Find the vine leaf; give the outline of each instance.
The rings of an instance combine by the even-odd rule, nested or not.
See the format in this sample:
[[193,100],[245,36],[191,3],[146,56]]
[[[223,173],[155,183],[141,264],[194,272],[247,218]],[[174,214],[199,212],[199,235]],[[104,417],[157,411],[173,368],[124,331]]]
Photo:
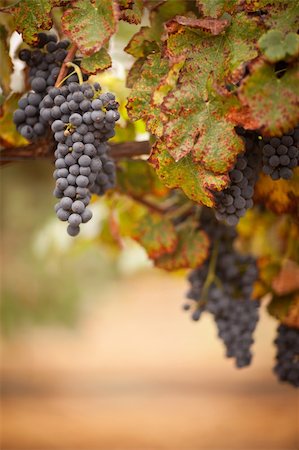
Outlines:
[[299,265],[294,261],[287,259],[283,263],[280,271],[274,279],[273,278],[272,285],[273,289],[277,295],[286,295],[298,290],[299,292]]
[[141,21],[143,10],[143,5],[142,0],[118,0],[120,11],[120,19],[132,24],[139,24]]
[[284,33],[293,32],[297,32],[299,25],[299,6],[298,2],[294,1],[286,0],[281,0],[277,2],[271,2],[267,1],[268,5],[263,8],[267,13],[264,20],[265,24],[271,29],[278,29]]
[[190,221],[186,221],[177,228],[178,243],[173,253],[163,255],[155,260],[155,265],[160,268],[170,271],[185,268],[195,268],[200,266],[207,258],[209,250],[209,239],[205,232],[198,230],[196,224]]
[[258,42],[259,47],[262,51],[268,61],[274,63],[281,60],[286,59],[294,58],[298,55],[299,51],[299,36],[295,33],[288,33],[285,37],[282,32],[278,30],[270,30],[261,37]]
[[78,47],[83,55],[90,55],[100,50],[116,30],[118,17],[119,13],[117,5],[113,0],[94,0],[91,2],[84,0],[75,0],[72,4],[70,9],[66,10],[62,17],[62,28],[65,33]]
[[117,177],[118,181],[117,186],[122,192],[140,197],[148,195],[153,195],[156,197],[164,197],[168,193],[168,189],[163,185],[152,167],[145,160],[128,160],[126,161],[121,161],[118,165]]
[[81,64],[81,68],[83,72],[90,74],[94,74],[100,71],[102,71],[110,67],[111,67],[112,63],[111,58],[106,49],[102,47],[102,49],[95,53],[90,56],[86,56],[82,58]]
[[248,114],[255,123],[256,128],[260,128],[263,133],[267,135],[277,135],[287,131],[298,124],[299,120],[299,64],[290,65],[279,79],[274,66],[260,59],[251,65],[251,75],[245,78],[240,88],[239,97],[243,105],[248,108]]
[[269,304],[267,308],[270,315],[289,326],[294,326],[299,327],[299,298],[298,294],[296,295],[274,296],[272,300]]
[[186,156],[176,163],[167,150],[168,143],[161,139],[153,146],[149,161],[155,168],[159,177],[168,188],[173,189],[179,187],[183,190],[187,197],[194,201],[210,207],[214,204],[213,196],[210,190],[220,190],[226,187],[228,180],[228,175],[217,175],[203,168],[200,164],[193,161],[191,155]]
[[164,218],[157,214],[146,214],[139,222],[133,231],[131,237],[142,245],[146,250],[151,259],[157,259],[162,255],[174,252],[175,249],[178,243],[178,237],[174,226],[171,221]]
[[8,97],[2,106],[2,114],[0,118],[0,144],[5,147],[12,147],[25,145],[29,142],[17,132],[16,128],[13,123],[13,115],[14,111],[18,108],[18,101],[20,97],[20,94],[15,93]]
[[10,79],[12,71],[12,63],[11,59],[9,55],[9,49],[7,43],[8,32],[4,26],[0,24],[0,56],[1,64],[0,85],[5,96],[10,92]]
[[299,201],[299,168],[294,170],[294,174],[292,179],[287,181],[282,179],[275,181],[268,176],[261,174],[255,188],[255,200],[264,204],[267,208],[280,215],[282,214],[289,213],[297,214],[297,210]]
[[215,19],[211,18],[207,19],[199,19],[190,17],[180,16],[178,15],[167,23],[167,27],[168,33],[174,33],[180,30],[179,25],[190,27],[196,29],[201,29],[209,32],[213,35],[219,35],[229,26],[230,22],[228,19]]
[[200,12],[205,16],[213,18],[217,18],[221,16],[224,12],[231,13],[234,11],[237,6],[238,2],[238,0],[196,0],[196,3],[198,7]]
[[52,20],[50,14],[52,8],[57,2],[50,0],[23,0],[19,2],[13,7],[10,10],[14,17],[15,25],[17,31],[22,34],[24,41],[33,46],[37,39],[37,33],[42,30],[49,30],[52,25]]

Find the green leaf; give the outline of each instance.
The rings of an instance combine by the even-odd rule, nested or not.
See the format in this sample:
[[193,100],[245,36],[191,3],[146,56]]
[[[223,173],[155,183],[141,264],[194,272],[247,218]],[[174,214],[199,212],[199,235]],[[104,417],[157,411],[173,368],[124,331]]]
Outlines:
[[50,14],[52,8],[57,2],[50,0],[21,0],[16,6],[11,8],[10,11],[14,17],[16,30],[21,33],[23,38],[29,45],[33,45],[37,40],[37,32],[44,30],[49,30],[52,26],[52,20]]
[[120,19],[128,22],[132,24],[139,24],[141,21],[143,10],[143,5],[142,0],[118,0],[120,11]]
[[142,118],[146,120],[149,116],[155,113],[149,106],[150,101],[154,90],[159,84],[162,78],[168,73],[169,67],[168,61],[162,58],[160,52],[149,56],[143,65],[139,77],[136,81],[129,97],[128,98],[127,109],[129,117],[133,120],[136,120]]
[[0,54],[1,66],[0,81],[0,85],[2,89],[5,96],[10,92],[10,84],[12,69],[12,63],[11,59],[9,55],[9,49],[7,41],[8,36],[8,32],[4,26],[0,25]]
[[200,266],[207,258],[209,250],[209,239],[205,232],[198,230],[196,224],[190,222],[185,222],[177,228],[178,243],[173,253],[163,255],[155,260],[155,265],[160,268],[171,271],[186,268],[195,268]]
[[130,54],[136,58],[141,58],[159,50],[159,46],[155,40],[151,27],[141,27],[139,31],[133,36],[127,45],[124,50],[129,54]]
[[102,49],[95,53],[90,56],[83,57],[81,63],[81,68],[83,72],[90,74],[94,74],[100,71],[102,71],[110,67],[111,67],[112,63],[110,56],[105,48],[102,48]]
[[205,16],[209,17],[216,18],[220,17],[223,13],[228,12],[226,13],[231,13],[236,9],[238,2],[238,0],[196,0],[196,3],[198,7],[200,12]]
[[145,215],[139,222],[133,231],[131,236],[145,248],[150,258],[155,259],[159,258],[162,255],[174,252],[178,242],[178,237],[176,233],[175,228],[171,221],[164,218],[157,214],[150,213]]
[[228,176],[216,174],[206,169],[198,163],[194,162],[191,155],[187,155],[176,163],[167,150],[168,142],[160,139],[153,147],[149,161],[155,168],[159,177],[166,186],[171,189],[180,188],[183,190],[187,197],[196,202],[201,203],[207,206],[212,207],[214,203],[213,196],[210,191],[220,190],[225,188],[228,182]]
[[254,122],[255,128],[260,129],[265,134],[276,136],[288,131],[299,123],[299,64],[290,65],[279,79],[276,73],[274,66],[261,60],[254,62],[250,69],[251,75],[245,78],[240,88],[239,97],[242,103],[247,109],[247,117]]
[[91,55],[96,52],[98,52],[109,39],[116,30],[118,17],[118,11],[117,4],[112,0],[95,0],[91,2],[84,0],[77,0],[72,3],[72,7],[65,12],[62,17],[62,27],[64,32],[78,47],[84,55]]
[[296,33],[299,27],[299,2],[291,0],[280,0],[275,2],[267,2],[268,4],[264,9],[267,13],[264,20],[267,26],[272,29],[277,29],[284,33],[292,32]]
[[277,30],[271,30],[266,33],[259,39],[258,44],[260,48],[265,55],[268,61],[274,63],[281,60],[286,59],[290,57],[296,57],[299,52],[299,36],[294,33],[288,33],[285,37],[282,32]]
[[139,197],[143,197],[147,195],[153,195],[156,197],[163,197],[168,191],[158,178],[153,168],[149,165],[147,161],[141,160],[129,160],[127,161],[121,161],[118,165],[117,177],[118,181],[117,185],[118,189],[129,195],[131,194]]

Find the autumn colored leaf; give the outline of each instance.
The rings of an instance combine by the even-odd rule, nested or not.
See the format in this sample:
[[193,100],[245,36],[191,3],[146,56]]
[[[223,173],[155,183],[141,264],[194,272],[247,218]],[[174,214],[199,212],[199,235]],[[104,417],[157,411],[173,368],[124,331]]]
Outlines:
[[200,266],[207,258],[209,251],[209,239],[205,232],[198,230],[195,224],[187,221],[177,228],[178,243],[173,253],[163,255],[155,260],[155,265],[160,268],[170,271],[185,268],[195,268]]
[[154,37],[153,32],[151,28],[147,26],[143,26],[137,33],[133,35],[133,36],[127,45],[124,50],[129,54],[130,54],[136,58],[141,58],[146,56],[154,52],[159,51],[159,46]]
[[299,52],[299,36],[294,33],[289,33],[285,36],[281,31],[277,30],[270,30],[261,37],[258,42],[259,47],[264,54],[267,60],[272,63],[285,59],[290,59],[290,57],[296,57]]
[[294,170],[294,174],[292,179],[287,181],[282,179],[275,181],[263,174],[261,174],[255,188],[255,201],[262,203],[269,209],[278,214],[290,213],[297,214],[299,206],[299,168]]
[[180,187],[189,198],[194,201],[210,207],[214,204],[213,196],[210,190],[221,190],[227,185],[228,181],[227,175],[217,175],[203,168],[200,164],[193,161],[191,155],[188,155],[176,163],[167,150],[167,144],[164,140],[160,139],[153,147],[149,161],[156,170],[159,177],[167,187],[172,189]]
[[179,24],[181,25],[196,29],[199,29],[210,32],[213,35],[219,35],[229,26],[230,22],[228,19],[215,19],[211,18],[203,19],[198,19],[194,17],[186,17],[177,15],[176,17],[171,20],[167,23],[167,27],[168,33],[175,33],[180,30]]
[[141,197],[148,195],[153,195],[156,197],[161,197],[167,195],[168,189],[162,184],[154,170],[145,160],[128,160],[126,161],[121,161],[118,165],[118,169],[117,173],[118,181],[117,185],[120,190],[125,193],[132,194],[136,196]]
[[72,4],[70,9],[66,10],[62,17],[62,27],[65,34],[70,37],[71,40],[76,43],[82,54],[89,55],[98,52],[116,31],[118,17],[119,13],[117,5],[114,0],[94,0],[91,2],[84,0],[75,0]]
[[282,323],[287,326],[292,327],[299,328],[299,293],[295,294],[292,302],[286,316],[282,319]]
[[238,0],[196,0],[196,3],[198,7],[200,12],[205,16],[209,17],[214,18],[220,17],[223,13],[228,12],[226,13],[231,13],[235,10],[238,5]]
[[7,44],[8,33],[6,29],[3,25],[0,25],[0,54],[1,66],[0,81],[0,85],[2,89],[4,94],[7,95],[10,91],[10,79],[12,71],[12,62],[9,53],[8,42]]
[[17,31],[22,34],[24,41],[33,46],[37,39],[37,33],[40,31],[49,30],[52,25],[52,20],[50,14],[52,8],[57,2],[50,0],[24,0],[17,2],[16,5],[9,10],[13,14],[16,28]]
[[155,259],[159,258],[161,255],[173,253],[178,243],[178,237],[174,226],[171,221],[166,219],[160,215],[150,213],[152,214],[146,214],[137,224],[132,233],[131,237],[142,245],[146,250],[150,258]]
[[120,19],[128,22],[132,24],[139,24],[141,21],[143,10],[143,5],[142,0],[118,0],[120,12]]
[[276,136],[288,131],[299,123],[299,64],[290,65],[280,78],[276,72],[274,66],[261,60],[257,60],[250,69],[251,74],[245,78],[241,85],[239,92],[239,97],[243,105],[247,107],[249,114],[255,122],[256,128],[260,128],[264,134],[269,135]]
[[0,118],[0,142],[2,146],[7,147],[26,145],[29,142],[24,138],[17,132],[16,128],[13,123],[13,115],[14,111],[18,108],[18,101],[21,95],[15,93],[10,95],[4,103],[2,107],[3,110],[2,115]]
[[131,88],[133,88],[134,84],[139,80],[141,71],[143,66],[145,62],[145,58],[138,58],[133,64],[128,73],[126,81],[126,87]]
[[271,29],[277,29],[284,33],[292,32],[297,33],[299,26],[299,4],[297,1],[283,0],[278,1],[274,2],[267,1],[263,8],[266,12],[264,19],[264,22],[267,27]]
[[283,263],[280,271],[277,275],[272,282],[272,287],[276,294],[281,295],[285,295],[293,292],[297,290],[299,291],[299,266],[296,262],[287,259]]
[[[283,322],[286,320],[290,319],[290,315],[292,310],[293,310],[292,314],[296,322],[295,322],[294,326],[299,326],[298,318],[299,314],[299,301],[298,294],[296,295],[274,296],[267,308],[270,315],[271,315],[280,321]],[[295,307],[295,312],[294,310]]]
[[90,74],[94,74],[100,71],[102,71],[110,67],[111,67],[112,63],[110,56],[105,48],[102,48],[102,49],[95,53],[90,56],[86,56],[82,58],[81,64],[81,68],[83,72]]

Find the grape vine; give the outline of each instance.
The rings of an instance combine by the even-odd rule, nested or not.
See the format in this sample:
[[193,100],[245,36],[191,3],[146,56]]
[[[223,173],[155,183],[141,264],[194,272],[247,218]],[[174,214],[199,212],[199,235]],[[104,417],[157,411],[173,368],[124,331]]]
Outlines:
[[[165,270],[192,269],[189,278],[190,287],[184,309],[190,311],[193,320],[198,321],[203,312],[213,317],[228,357],[240,368],[250,365],[255,331],[263,298],[267,293],[272,297],[266,310],[279,321],[275,373],[280,380],[298,387],[299,273],[299,64],[298,7],[287,1],[259,3],[234,0],[211,6],[211,2],[198,1],[96,0],[92,2],[42,1],[44,14],[30,14],[34,2],[27,0],[5,8],[0,14],[12,17],[5,26],[0,24],[1,52],[7,72],[1,79],[0,143],[2,164],[18,159],[44,156],[53,158],[57,219],[67,223],[67,233],[74,238],[79,234],[81,225],[93,218],[90,203],[93,195],[100,196],[113,218],[104,228],[111,229],[112,240],[120,241],[121,236],[129,236],[143,246],[156,266]],[[101,90],[107,80],[101,73],[112,65],[108,42],[116,34],[122,20],[136,25],[135,32],[124,49],[135,60],[126,76],[127,92],[113,65],[108,89],[115,94]],[[11,91],[12,65],[10,47],[13,30],[21,34],[22,42],[14,56],[25,63],[23,96]],[[151,134],[148,142],[138,143],[140,129]],[[60,6],[61,17],[57,18],[52,12],[53,5]],[[145,16],[149,25],[139,26]]]

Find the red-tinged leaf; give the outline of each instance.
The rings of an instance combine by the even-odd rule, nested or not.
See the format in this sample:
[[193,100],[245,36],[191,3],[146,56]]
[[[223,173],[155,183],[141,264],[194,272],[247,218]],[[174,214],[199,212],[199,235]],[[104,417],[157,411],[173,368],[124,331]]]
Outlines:
[[219,17],[224,13],[233,13],[236,8],[237,8],[239,0],[196,0],[196,3],[198,7],[200,12],[205,16],[213,18],[217,18]]
[[66,10],[62,17],[62,27],[65,34],[70,37],[71,40],[76,43],[83,55],[91,55],[96,52],[98,52],[116,31],[118,17],[119,13],[117,5],[114,0],[95,0],[91,1],[81,0],[75,0],[72,4],[70,9]]
[[106,49],[102,47],[102,49],[95,53],[90,56],[83,57],[81,62],[81,66],[80,66],[83,72],[90,74],[94,74],[98,72],[102,71],[110,67],[111,67],[112,63],[111,58]]
[[177,228],[178,243],[173,253],[163,255],[155,260],[155,265],[160,268],[170,271],[186,268],[195,268],[200,266],[207,258],[209,251],[209,239],[205,232],[198,230],[196,226],[191,222],[186,222]]
[[262,9],[267,12],[264,17],[264,21],[266,25],[271,29],[275,29],[279,30],[284,33],[293,32],[297,33],[299,26],[299,2],[291,0],[282,0],[274,2],[267,1],[268,5],[267,5]]
[[229,26],[230,22],[228,19],[200,19],[188,17],[181,16],[177,16],[173,19],[167,23],[167,29],[168,33],[176,33],[179,29],[179,25],[181,25],[210,32],[213,35],[219,35]]
[[167,150],[167,143],[161,139],[153,146],[149,161],[155,168],[159,177],[166,186],[172,189],[177,188],[181,188],[187,196],[192,200],[210,207],[214,204],[213,196],[211,191],[217,191],[225,188],[228,182],[228,175],[217,175],[212,172],[207,170],[199,163],[194,162],[189,154],[176,163]]
[[294,172],[293,178],[290,180],[280,180],[274,181],[268,176],[261,174],[255,188],[255,198],[256,202],[263,203],[267,208],[280,215],[285,213],[298,214],[299,200],[299,167]]
[[134,85],[130,95],[128,98],[127,108],[129,116],[132,120],[136,120],[142,118],[146,120],[148,115],[153,113],[149,107],[150,100],[154,90],[158,86],[161,79],[168,73],[169,67],[168,61],[162,58],[160,52],[149,56],[143,65],[139,77]]
[[143,5],[142,0],[118,0],[119,4],[120,12],[120,19],[132,24],[139,24],[141,21],[143,10]]
[[159,51],[159,46],[154,37],[152,29],[149,27],[141,27],[139,31],[133,36],[127,45],[124,50],[129,54],[130,54],[136,58],[141,58],[146,56],[151,53]]
[[138,58],[133,64],[128,73],[126,81],[126,87],[130,88],[131,89],[138,80],[140,78],[140,74],[142,69],[142,67],[145,61],[145,58]]
[[37,41],[37,32],[44,30],[49,30],[52,26],[52,20],[50,14],[52,7],[55,6],[56,2],[51,0],[24,0],[17,2],[16,6],[12,7],[10,10],[14,17],[16,29],[22,36],[25,42],[32,45]]
[[273,279],[272,284],[273,289],[277,295],[286,295],[298,290],[299,292],[299,265],[295,262],[291,260],[285,260],[282,265],[281,269],[278,275]]
[[280,78],[275,72],[275,66],[265,62],[262,59],[253,63],[250,70],[251,74],[247,77],[243,81],[239,91],[239,97],[243,105],[248,108],[248,112],[254,120],[257,126],[266,135],[278,135],[282,134],[298,124],[299,120],[299,64],[290,65]]
[[152,213],[144,216],[136,226],[132,233],[131,237],[141,244],[146,250],[150,258],[154,259],[158,258],[162,255],[174,252],[175,249],[178,243],[178,237],[176,233],[175,228],[171,221],[164,218],[157,214],[152,214]]
[[129,160],[127,161],[122,161],[118,164],[117,179],[118,180],[117,185],[119,190],[126,194],[133,195],[142,198],[149,195],[153,195],[156,197],[163,197],[168,193],[168,189],[163,185],[152,167],[148,163],[147,161],[141,160]]

